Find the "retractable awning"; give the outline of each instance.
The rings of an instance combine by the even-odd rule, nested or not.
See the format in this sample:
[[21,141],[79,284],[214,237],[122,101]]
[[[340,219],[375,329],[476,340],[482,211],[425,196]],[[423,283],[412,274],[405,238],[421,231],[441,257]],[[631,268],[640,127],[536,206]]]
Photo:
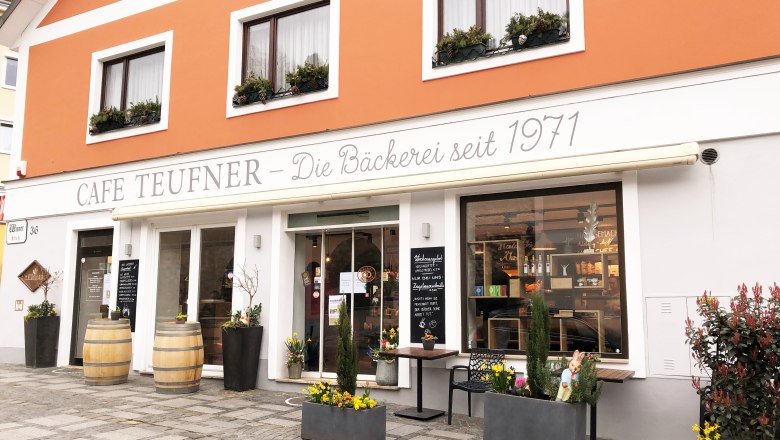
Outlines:
[[123,220],[240,209],[265,206],[290,204],[424,191],[575,176],[681,165],[693,165],[698,158],[699,145],[694,142],[669,146],[654,147],[516,163],[502,165],[434,172],[422,174],[302,187],[177,201],[118,207],[113,210],[112,216],[114,220]]

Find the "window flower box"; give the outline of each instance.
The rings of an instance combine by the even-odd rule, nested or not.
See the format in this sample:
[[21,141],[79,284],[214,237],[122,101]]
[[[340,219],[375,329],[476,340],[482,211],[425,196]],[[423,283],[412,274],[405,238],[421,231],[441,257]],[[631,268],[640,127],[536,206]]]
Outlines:
[[340,408],[336,406],[308,402],[303,402],[302,411],[301,438],[308,440],[353,440],[386,439],[386,406],[378,406],[368,409]]

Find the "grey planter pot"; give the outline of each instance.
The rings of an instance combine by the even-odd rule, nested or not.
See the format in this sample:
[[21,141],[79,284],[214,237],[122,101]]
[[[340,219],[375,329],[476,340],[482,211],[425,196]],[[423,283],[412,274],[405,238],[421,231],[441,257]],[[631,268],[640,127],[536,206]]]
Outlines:
[[534,439],[581,440],[586,437],[586,415],[587,409],[584,403],[574,404],[507,395],[490,392],[485,394],[484,415],[484,440],[497,440],[515,438],[518,433],[522,433],[524,438]]
[[376,384],[383,386],[397,386],[398,382],[398,362],[394,359],[392,360],[377,360],[376,377]]
[[302,408],[301,438],[307,440],[384,440],[386,436],[386,407],[381,405],[371,409],[356,411],[350,408],[346,409],[327,405],[304,402]]

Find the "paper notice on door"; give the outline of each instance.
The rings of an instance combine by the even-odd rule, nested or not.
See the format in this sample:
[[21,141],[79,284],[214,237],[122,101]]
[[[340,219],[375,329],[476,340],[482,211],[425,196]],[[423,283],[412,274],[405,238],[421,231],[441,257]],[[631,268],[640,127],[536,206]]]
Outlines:
[[111,273],[105,273],[103,279],[103,296],[102,305],[109,305],[110,300],[111,284]]
[[335,326],[338,322],[339,312],[339,308],[340,304],[345,303],[346,295],[331,295],[328,299],[328,321],[330,326]]
[[356,293],[367,293],[366,286],[366,282],[362,281],[358,278],[361,272],[340,272],[340,284],[339,293],[345,294]]
[[103,291],[104,271],[98,269],[87,270],[86,301],[91,302],[102,302],[103,296]]

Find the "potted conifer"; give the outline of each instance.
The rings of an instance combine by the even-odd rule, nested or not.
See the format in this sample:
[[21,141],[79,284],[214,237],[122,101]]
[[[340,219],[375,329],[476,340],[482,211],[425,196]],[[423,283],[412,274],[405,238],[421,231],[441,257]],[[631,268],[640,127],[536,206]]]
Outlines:
[[487,46],[492,36],[477,26],[471,26],[467,31],[457,28],[453,29],[451,33],[446,33],[436,45],[439,63],[443,65],[476,59],[485,55],[487,51]]

